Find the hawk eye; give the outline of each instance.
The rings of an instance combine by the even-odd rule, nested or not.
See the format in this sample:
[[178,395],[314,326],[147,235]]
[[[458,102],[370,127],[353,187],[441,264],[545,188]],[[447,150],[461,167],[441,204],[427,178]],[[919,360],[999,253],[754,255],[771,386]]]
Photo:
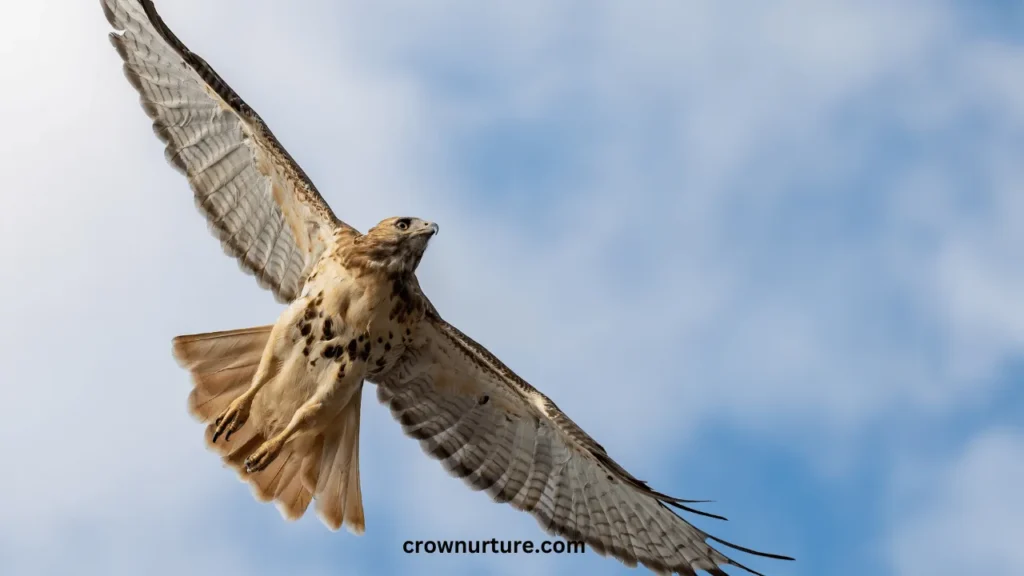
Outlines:
[[404,218],[396,221],[395,225],[398,229],[403,231],[408,229],[410,224],[410,219]]

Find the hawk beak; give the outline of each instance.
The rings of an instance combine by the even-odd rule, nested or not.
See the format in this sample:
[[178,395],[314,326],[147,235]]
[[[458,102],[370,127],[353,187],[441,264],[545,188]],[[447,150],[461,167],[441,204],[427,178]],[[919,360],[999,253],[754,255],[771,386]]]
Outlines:
[[430,223],[424,233],[428,233],[433,236],[433,235],[437,235],[439,231],[439,227],[438,224],[434,223]]

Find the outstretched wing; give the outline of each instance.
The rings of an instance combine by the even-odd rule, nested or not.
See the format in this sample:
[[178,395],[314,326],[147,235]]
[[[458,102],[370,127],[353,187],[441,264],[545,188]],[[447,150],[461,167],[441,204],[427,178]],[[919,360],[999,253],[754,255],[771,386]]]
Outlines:
[[278,300],[286,303],[297,297],[313,263],[318,259],[335,227],[351,228],[338,220],[307,176],[277,140],[263,121],[202,58],[190,51],[163,22],[150,0],[101,0],[105,15],[116,31],[109,38],[124,62],[124,73],[140,95],[142,106],[153,122],[154,133],[166,144],[166,158],[186,176],[193,190],[196,203],[227,253],[237,259],[242,269],[254,275],[262,287],[271,289]]
[[728,576],[720,567],[729,564],[757,574],[712,548],[706,541],[712,540],[744,552],[791,561],[788,557],[751,551],[710,536],[678,516],[670,507],[711,516],[684,506],[689,502],[656,492],[627,472],[548,398],[513,373],[484,348],[431,311],[420,327],[424,342],[408,352],[400,364],[378,383],[378,399],[388,406],[406,434],[418,440],[426,453],[439,460],[453,476],[464,479],[473,490],[484,490],[497,502],[506,502],[533,515],[546,532],[575,541],[583,541],[602,555],[610,554],[631,567],[640,563],[655,571],[694,575],[700,569],[716,576]]

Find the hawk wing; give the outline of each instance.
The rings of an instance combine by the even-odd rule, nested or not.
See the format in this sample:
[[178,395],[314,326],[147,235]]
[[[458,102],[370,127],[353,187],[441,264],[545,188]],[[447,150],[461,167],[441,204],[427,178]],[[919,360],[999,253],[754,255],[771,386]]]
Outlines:
[[572,421],[551,400],[517,376],[488,351],[441,318],[431,309],[419,330],[426,336],[423,344],[407,351],[404,361],[378,383],[378,399],[388,406],[406,434],[419,440],[422,449],[475,490],[484,490],[495,502],[504,502],[533,515],[546,532],[574,541],[583,541],[602,555],[610,554],[631,567],[639,563],[655,571],[694,575],[700,569],[717,576],[728,576],[719,566],[732,565],[759,574],[723,555],[705,542],[711,540],[748,553],[785,560],[793,558],[749,550],[708,535],[678,516],[670,507],[711,516],[684,506],[689,502],[654,491],[617,464],[598,443]]
[[150,0],[101,0],[105,15],[116,31],[109,38],[124,62],[124,73],[139,94],[143,108],[152,120],[154,132],[166,145],[165,154],[170,163],[187,177],[199,208],[227,253],[237,259],[242,269],[254,275],[261,286],[270,289],[278,300],[285,303],[297,297],[313,263],[317,260],[335,228],[352,228],[338,220],[307,176],[272,134],[264,122],[203,59],[189,50],[164,23]]

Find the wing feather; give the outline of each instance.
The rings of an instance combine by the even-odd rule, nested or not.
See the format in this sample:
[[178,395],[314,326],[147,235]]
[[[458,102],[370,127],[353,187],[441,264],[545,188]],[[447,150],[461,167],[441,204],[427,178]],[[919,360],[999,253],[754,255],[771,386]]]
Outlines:
[[190,182],[197,206],[227,253],[236,258],[242,269],[255,276],[260,286],[270,289],[278,300],[286,303],[297,297],[311,269],[338,227],[358,233],[336,217],[308,177],[283,147],[263,121],[202,58],[189,50],[165,24],[150,0],[101,0],[107,19],[116,31],[109,36],[123,62],[124,73],[139,95],[143,109],[152,121],[154,133],[165,145],[165,157]]
[[654,491],[610,458],[605,449],[562,412],[552,401],[516,375],[488,351],[442,319],[432,307],[420,327],[422,342],[408,350],[402,362],[378,381],[378,399],[388,406],[406,434],[419,440],[424,451],[441,462],[452,475],[463,479],[472,489],[485,491],[495,502],[505,502],[534,516],[544,531],[571,540],[583,541],[602,554],[610,554],[629,566],[641,564],[657,572],[695,575],[698,570],[717,576],[726,574],[720,568],[729,564],[759,574],[713,549],[708,540],[758,555],[780,559],[792,558],[740,548],[706,534],[679,516],[671,507],[691,510],[682,505],[689,502]]
[[512,433],[511,453],[508,465],[502,474],[487,491],[487,492],[495,502],[504,503],[511,502],[518,494],[527,480],[530,471],[535,439],[535,428],[514,421],[509,422]]

